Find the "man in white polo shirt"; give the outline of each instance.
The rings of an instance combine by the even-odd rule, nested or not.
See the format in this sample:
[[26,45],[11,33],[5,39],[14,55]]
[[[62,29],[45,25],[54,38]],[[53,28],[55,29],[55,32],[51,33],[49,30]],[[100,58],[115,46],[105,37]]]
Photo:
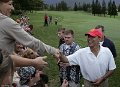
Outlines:
[[71,55],[67,56],[64,56],[62,53],[58,54],[58,56],[62,62],[69,63],[71,65],[80,65],[81,71],[82,74],[84,79],[84,83],[85,87],[108,87],[108,80],[107,78],[111,76],[114,71],[114,70],[116,67],[114,59],[112,54],[110,50],[107,48],[99,45],[100,40],[102,36],[102,32],[100,30],[96,29],[94,29],[90,30],[88,33],[84,34],[87,36],[88,47],[87,47],[80,49]]

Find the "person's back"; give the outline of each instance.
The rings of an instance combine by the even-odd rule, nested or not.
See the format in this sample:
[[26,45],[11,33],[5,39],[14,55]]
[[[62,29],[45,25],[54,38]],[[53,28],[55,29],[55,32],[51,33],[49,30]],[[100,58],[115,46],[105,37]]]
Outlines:
[[[70,66],[66,63],[64,63],[60,62],[59,66],[60,64],[60,73],[61,85],[63,81],[63,79],[67,79],[69,83],[69,87],[79,87],[80,83],[79,85],[80,81],[79,83],[80,79],[80,67],[78,65],[74,65]],[[65,33],[64,37],[65,43],[60,46],[60,51],[66,56],[73,54],[73,53],[79,49],[80,49],[79,45],[74,42],[73,43],[74,34],[72,30],[66,30]]]
[[44,26],[48,26],[48,18],[47,14],[45,14],[44,19]]
[[58,21],[58,18],[56,17],[54,21],[55,21],[55,25],[57,25]]
[[52,24],[52,16],[49,16],[49,24]]
[[104,47],[108,47],[112,53],[115,59],[117,56],[115,46],[113,42],[109,39],[105,37],[104,40],[103,44],[101,45]]

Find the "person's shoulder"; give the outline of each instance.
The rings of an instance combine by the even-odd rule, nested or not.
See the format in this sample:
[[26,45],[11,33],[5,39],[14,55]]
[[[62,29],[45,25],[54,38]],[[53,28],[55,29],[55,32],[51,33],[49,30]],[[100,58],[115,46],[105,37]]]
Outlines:
[[73,41],[72,46],[76,48],[80,48],[79,43],[78,45],[75,41],[74,43]]
[[111,43],[112,43],[114,42],[107,37],[105,37],[104,41]]
[[1,22],[5,25],[10,24],[8,23],[14,20],[9,17],[1,14],[0,17]]
[[91,51],[90,50],[90,48],[89,47],[85,47],[80,49],[77,51],[84,53]]
[[62,48],[66,46],[66,44],[64,43],[62,44],[61,44],[59,48]]
[[10,25],[17,24],[17,22],[11,18],[9,17],[8,17],[4,19],[5,25],[9,26]]
[[72,44],[76,45],[80,45],[76,42],[72,42]]
[[107,47],[105,47],[101,46],[102,51],[105,52],[111,52],[109,48]]

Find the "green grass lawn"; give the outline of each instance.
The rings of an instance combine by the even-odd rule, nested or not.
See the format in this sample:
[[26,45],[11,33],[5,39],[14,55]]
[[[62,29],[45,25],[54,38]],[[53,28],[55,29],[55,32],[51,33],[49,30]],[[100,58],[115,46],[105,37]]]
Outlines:
[[[118,16],[115,18],[109,18],[108,16],[106,17],[94,16],[89,13],[79,12],[67,11],[67,12],[49,11],[38,11],[40,12],[29,13],[28,15],[30,18],[30,23],[34,25],[34,30],[33,32],[35,37],[52,46],[57,47],[58,45],[57,29],[60,27],[64,27],[68,29],[73,29],[75,33],[75,42],[77,42],[80,46],[85,47],[86,45],[86,37],[84,35],[88,30],[93,28],[97,25],[104,25],[105,27],[105,32],[106,36],[112,40],[115,44],[118,56],[117,55],[116,62],[117,68],[112,76],[109,81],[110,85],[109,87],[120,87],[119,81],[120,81],[120,46],[120,35],[119,37],[120,31],[120,16]],[[59,82],[58,67],[56,63],[54,58],[51,55],[47,54],[48,58],[47,60],[49,64],[47,68],[45,68],[45,72],[48,74],[49,78],[49,83],[50,87],[59,87]],[[56,17],[58,17],[59,18],[58,25],[54,25],[54,23],[48,26],[49,27],[44,27],[44,14],[47,13],[48,15],[52,15],[53,19]]]

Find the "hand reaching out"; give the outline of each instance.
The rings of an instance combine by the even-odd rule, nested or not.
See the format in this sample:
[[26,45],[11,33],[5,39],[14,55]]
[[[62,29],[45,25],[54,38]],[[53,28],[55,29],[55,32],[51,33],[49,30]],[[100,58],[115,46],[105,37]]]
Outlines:
[[56,51],[54,55],[57,59],[58,58],[60,57],[60,50],[58,49],[56,49]]
[[61,87],[68,87],[68,81],[65,79],[64,79]]
[[33,63],[35,68],[40,69],[46,66],[47,65],[49,64],[43,60],[47,58],[47,56],[43,56],[45,57],[38,57],[34,59],[33,58]]

